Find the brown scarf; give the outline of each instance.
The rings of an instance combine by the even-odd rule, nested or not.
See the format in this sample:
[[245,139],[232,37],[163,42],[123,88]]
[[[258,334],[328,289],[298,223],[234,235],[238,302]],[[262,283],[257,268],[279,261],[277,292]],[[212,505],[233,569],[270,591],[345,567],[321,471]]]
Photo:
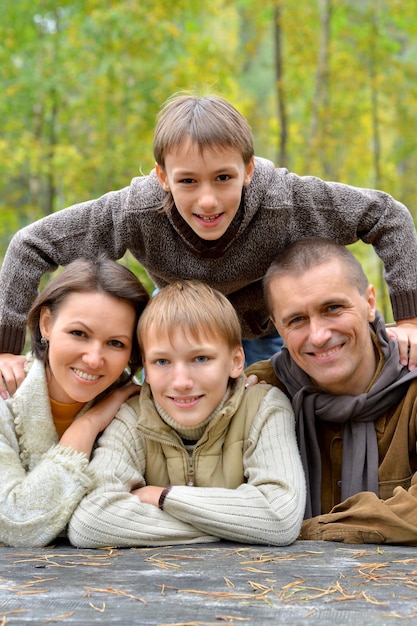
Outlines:
[[307,501],[305,515],[305,519],[321,514],[321,458],[315,425],[316,419],[343,425],[342,494],[342,500],[361,491],[372,491],[378,495],[378,472],[379,458],[374,421],[399,403],[404,396],[411,381],[417,377],[417,369],[410,372],[400,364],[399,352],[397,342],[389,340],[385,328],[385,322],[381,314],[377,311],[375,321],[370,325],[376,336],[376,340],[381,350],[384,361],[379,375],[369,390],[357,396],[339,395],[328,394],[315,387],[306,373],[296,365],[286,348],[272,357],[271,361],[277,376],[283,382],[291,397],[297,425],[297,436],[307,482]]

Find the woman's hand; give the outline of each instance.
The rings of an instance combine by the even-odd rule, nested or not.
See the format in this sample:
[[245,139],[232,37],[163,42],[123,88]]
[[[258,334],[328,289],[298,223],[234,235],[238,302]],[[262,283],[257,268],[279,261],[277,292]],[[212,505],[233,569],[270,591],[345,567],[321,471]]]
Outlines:
[[23,381],[26,375],[24,369],[25,365],[27,364],[27,360],[25,356],[6,353],[0,353],[0,397],[6,399],[9,395],[12,396]]
[[60,440],[60,444],[67,447],[71,447],[80,452],[84,452],[87,456],[91,455],[92,449],[97,436],[108,426],[124,402],[125,402],[131,397],[140,393],[140,387],[134,383],[129,383],[124,386],[111,392],[85,413],[77,418],[65,431]]
[[122,387],[114,390],[109,393],[89,410],[86,413],[79,417],[77,421],[82,419],[91,421],[96,425],[98,434],[105,429],[112,420],[124,402],[125,402],[131,397],[140,393],[141,387],[133,382],[130,382]]

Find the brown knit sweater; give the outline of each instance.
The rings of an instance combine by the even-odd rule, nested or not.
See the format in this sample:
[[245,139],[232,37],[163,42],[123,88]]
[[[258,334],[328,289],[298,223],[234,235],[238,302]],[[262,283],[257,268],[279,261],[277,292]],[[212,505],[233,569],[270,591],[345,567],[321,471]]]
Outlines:
[[384,262],[395,320],[417,316],[417,239],[412,218],[406,207],[384,192],[356,188],[311,177],[300,177],[264,159],[257,158],[253,179],[245,191],[240,209],[226,234],[213,245],[197,237],[175,210],[170,215],[158,211],[165,195],[153,170],[150,175],[134,178],[128,187],[54,213],[20,230],[11,241],[0,273],[0,352],[20,353],[23,347],[26,315],[35,296],[42,275],[83,255],[95,255],[102,250],[115,260],[121,258],[128,249],[145,268],[158,287],[180,278],[197,279],[207,282],[228,296],[239,314],[245,339],[266,335],[273,330],[263,302],[261,278],[277,253],[290,242],[306,236],[325,236],[344,245],[350,244],[360,239],[372,245]]

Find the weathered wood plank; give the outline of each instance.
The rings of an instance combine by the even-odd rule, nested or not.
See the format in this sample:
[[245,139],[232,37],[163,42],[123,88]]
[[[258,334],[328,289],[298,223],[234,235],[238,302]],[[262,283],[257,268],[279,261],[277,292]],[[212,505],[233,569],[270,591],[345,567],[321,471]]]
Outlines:
[[43,549],[16,549],[0,547],[0,624],[57,623],[87,626],[91,624],[156,625],[190,624],[197,626],[224,624],[242,625],[301,624],[328,626],[338,624],[376,625],[405,623],[417,624],[417,549],[408,547],[349,545],[324,542],[298,542],[288,548],[271,548],[228,543],[144,549],[116,550],[77,550],[65,544]]

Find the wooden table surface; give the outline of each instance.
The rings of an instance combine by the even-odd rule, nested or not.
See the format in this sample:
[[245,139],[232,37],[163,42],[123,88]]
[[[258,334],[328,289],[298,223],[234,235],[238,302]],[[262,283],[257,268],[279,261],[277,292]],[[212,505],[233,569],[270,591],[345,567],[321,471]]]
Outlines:
[[152,625],[179,625],[200,626],[286,624],[331,626],[348,624],[365,625],[388,625],[417,624],[417,548],[302,541],[285,548],[266,547],[222,542],[213,544],[131,549],[78,550],[65,543],[42,549],[20,549],[0,547],[0,625],[33,623],[88,626],[93,624]]

